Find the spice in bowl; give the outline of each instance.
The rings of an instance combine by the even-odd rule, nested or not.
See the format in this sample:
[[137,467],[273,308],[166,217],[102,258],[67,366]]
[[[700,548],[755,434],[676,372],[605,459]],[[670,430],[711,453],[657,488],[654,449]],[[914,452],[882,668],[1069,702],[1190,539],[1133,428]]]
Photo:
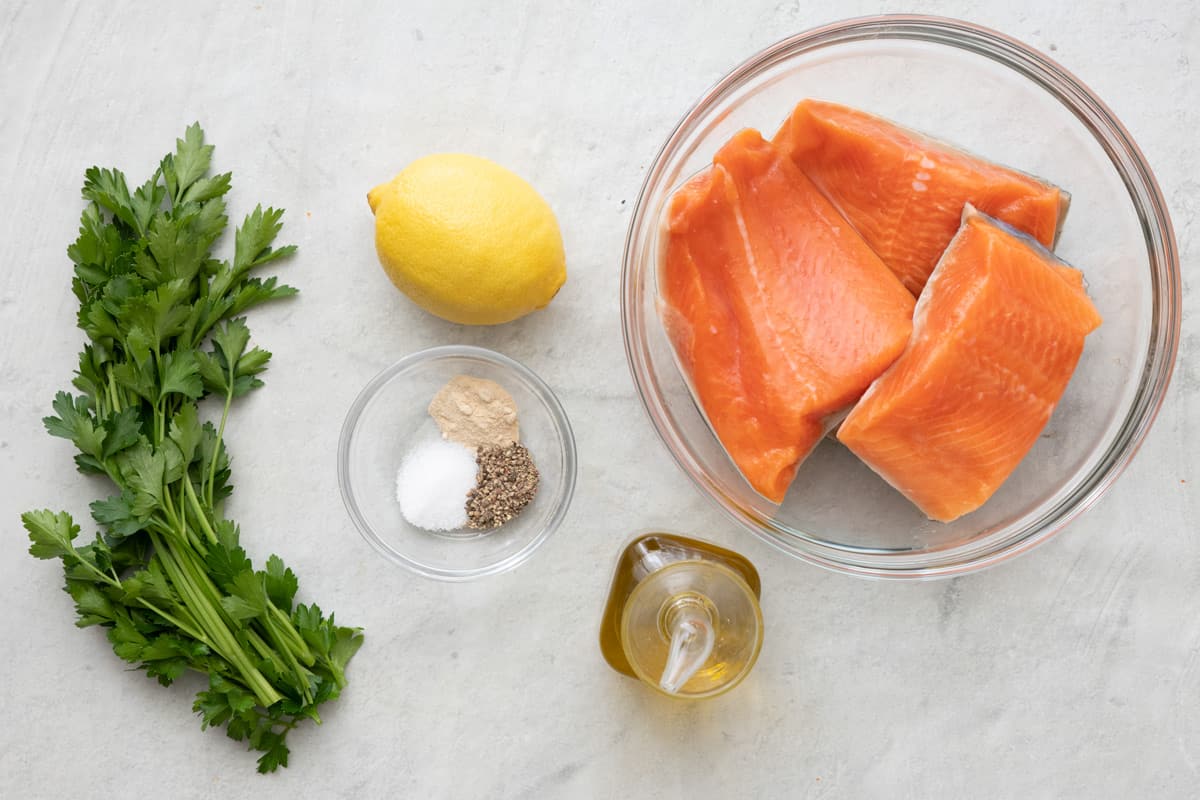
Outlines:
[[510,394],[496,382],[461,374],[448,382],[435,396],[428,409],[446,439],[477,449],[490,446],[504,446],[519,441],[519,429],[516,403]]
[[464,500],[477,484],[477,472],[475,458],[469,449],[461,445],[430,436],[424,437],[406,454],[397,475],[397,497],[402,515],[412,525],[430,531],[448,531],[462,528],[469,522]]
[[488,529],[498,527],[513,519],[531,502],[537,491],[539,480],[539,473],[528,450],[517,442],[503,447],[492,446],[480,448],[476,458],[478,469],[477,485],[468,493],[466,509],[469,527],[476,529]]
[[410,524],[430,531],[493,530],[516,518],[534,500],[540,477],[531,453],[519,441],[518,409],[512,395],[496,382],[462,374],[452,379],[436,393],[427,410],[441,434],[421,435],[403,460],[397,475],[397,497],[402,515]]

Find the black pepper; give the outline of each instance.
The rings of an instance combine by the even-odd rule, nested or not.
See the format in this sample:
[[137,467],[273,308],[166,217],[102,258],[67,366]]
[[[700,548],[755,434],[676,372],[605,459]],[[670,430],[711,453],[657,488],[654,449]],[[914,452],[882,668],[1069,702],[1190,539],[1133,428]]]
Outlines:
[[503,447],[492,446],[479,448],[476,459],[478,467],[477,486],[468,493],[466,506],[468,519],[468,527],[475,529],[489,529],[498,527],[516,517],[532,500],[536,494],[539,481],[539,473],[528,450],[517,442]]

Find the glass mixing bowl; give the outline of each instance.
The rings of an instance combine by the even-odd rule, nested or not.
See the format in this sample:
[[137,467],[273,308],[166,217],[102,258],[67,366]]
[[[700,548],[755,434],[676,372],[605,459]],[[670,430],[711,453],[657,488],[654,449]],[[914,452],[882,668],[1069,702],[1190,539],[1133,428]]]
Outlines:
[[[635,384],[653,424],[680,468],[735,521],[785,552],[815,564],[862,576],[914,578],[959,574],[999,562],[1043,542],[1100,499],[1130,460],[1148,431],[1162,401],[1176,358],[1181,310],[1180,274],[1171,223],[1157,183],[1134,141],[1109,109],[1081,82],[1047,57],[1011,38],[965,22],[921,16],[886,16],[851,20],[822,27],[775,44],[740,65],[705,94],[683,118],[652,164],[632,218],[625,249],[621,292],[624,341]],[[983,508],[950,524],[933,523],[838,443],[826,438],[802,466],[783,504],[777,507],[756,494],[741,477],[700,413],[680,372],[659,317],[656,279],[664,205],[680,183],[709,164],[718,147],[740,128],[756,127],[770,137],[800,98],[813,97],[862,108],[1048,180],[1072,192],[1072,204],[1055,252],[1083,270],[1104,325],[1090,336],[1075,375],[1043,435],[1019,468]]]
[[[572,432],[563,408],[549,387],[527,367],[494,351],[470,346],[440,346],[411,354],[384,370],[365,386],[348,411],[339,442],[338,478],[346,508],[363,537],[385,557],[419,574],[446,581],[461,581],[507,571],[526,561],[559,526],[570,504],[576,480],[576,450]],[[513,520],[490,531],[429,532],[407,523],[396,498],[396,475],[406,452],[417,439],[437,430],[426,409],[438,390],[454,377],[464,374],[494,381],[510,392],[517,406],[521,442],[529,451],[539,472],[539,488],[532,502]]]

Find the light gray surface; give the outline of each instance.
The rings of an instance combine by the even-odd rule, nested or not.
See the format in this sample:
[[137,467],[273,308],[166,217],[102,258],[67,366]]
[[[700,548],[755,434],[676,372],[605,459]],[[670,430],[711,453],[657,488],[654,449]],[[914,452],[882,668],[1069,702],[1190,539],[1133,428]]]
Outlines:
[[[1100,505],[1044,548],[985,574],[932,584],[869,583],[789,561],[722,520],[674,467],[636,402],[620,342],[617,269],[629,214],[650,159],[690,101],[738,61],[776,39],[842,16],[912,8],[896,3],[731,3],[659,5],[384,3],[343,8],[293,3],[178,5],[12,2],[0,2],[0,318],[0,586],[4,631],[0,796],[9,797],[1006,797],[1194,797],[1200,784],[1200,543],[1196,530],[1200,408],[1194,295],[1187,295],[1180,367],[1158,422],[1132,467]],[[46,437],[38,421],[69,378],[79,343],[64,247],[75,237],[82,170],[96,162],[143,175],[191,120],[201,120],[234,182],[230,208],[238,216],[259,200],[288,208],[284,237],[302,248],[285,272],[302,296],[252,315],[255,338],[277,356],[264,389],[239,406],[230,431],[237,491],[231,509],[256,560],[278,551],[301,576],[301,594],[368,632],[345,694],[320,727],[295,731],[291,768],[267,779],[254,775],[252,756],[190,715],[192,680],[166,691],[116,660],[98,630],[76,631],[57,567],[28,558],[16,515],[30,507],[68,508],[82,518],[100,488],[72,472],[68,443]],[[338,496],[334,458],[341,418],[360,385],[390,361],[427,345],[484,343],[527,363],[555,387],[575,424],[581,461],[578,494],[563,529],[521,570],[469,585],[444,585],[412,577],[378,558],[351,527]],[[375,263],[365,191],[417,156],[441,149],[485,154],[527,177],[557,209],[567,247],[570,281],[548,310],[501,329],[462,329],[427,317],[394,292]],[[595,647],[596,626],[619,545],[634,531],[659,526],[705,535],[746,553],[762,570],[767,639],[755,674],[732,695],[700,705],[669,703],[607,669]],[[928,2],[922,9],[994,26],[1052,54],[1108,102],[1144,149],[1173,212],[1185,278],[1197,267],[1200,211],[1200,22],[1192,2],[1073,4],[970,2]]]

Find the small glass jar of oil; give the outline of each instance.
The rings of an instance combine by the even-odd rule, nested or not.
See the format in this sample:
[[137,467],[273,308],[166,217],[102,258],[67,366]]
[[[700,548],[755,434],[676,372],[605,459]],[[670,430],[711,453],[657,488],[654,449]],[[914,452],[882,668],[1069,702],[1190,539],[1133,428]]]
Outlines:
[[761,584],[756,568],[743,556],[709,542],[667,533],[652,533],[636,537],[624,549],[618,561],[601,625],[600,648],[607,662],[617,671],[638,679],[662,693],[679,698],[703,698],[719,695],[733,688],[749,673],[757,658],[763,640],[763,620],[760,606]]

